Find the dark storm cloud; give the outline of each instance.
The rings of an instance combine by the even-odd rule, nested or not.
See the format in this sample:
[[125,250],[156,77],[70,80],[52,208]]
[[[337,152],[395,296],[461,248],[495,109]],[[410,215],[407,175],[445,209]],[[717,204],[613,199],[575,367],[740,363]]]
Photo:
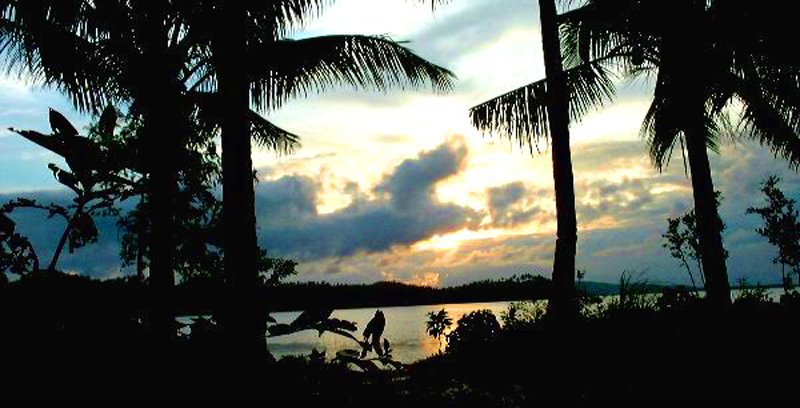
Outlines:
[[[274,181],[260,184],[257,188],[257,203],[260,225],[259,233],[262,244],[278,255],[295,257],[302,260],[314,260],[329,257],[347,257],[355,254],[385,251],[393,247],[410,245],[438,234],[443,234],[476,225],[480,218],[473,210],[452,204],[440,203],[436,197],[434,189],[437,183],[457,174],[462,168],[468,151],[461,141],[452,140],[435,149],[421,153],[417,158],[405,160],[392,171],[373,189],[378,198],[366,199],[351,186],[351,193],[358,198],[346,207],[329,214],[318,214],[315,209],[319,187],[311,178],[300,176],[287,176]],[[281,207],[288,206],[297,210],[288,212]]]

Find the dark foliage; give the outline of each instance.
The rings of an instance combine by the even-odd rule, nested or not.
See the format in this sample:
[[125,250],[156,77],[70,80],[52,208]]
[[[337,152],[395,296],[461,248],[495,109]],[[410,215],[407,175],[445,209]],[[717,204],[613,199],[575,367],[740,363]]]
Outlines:
[[499,338],[500,332],[500,325],[493,313],[488,310],[477,310],[469,313],[461,317],[457,322],[457,327],[447,336],[448,344],[447,351],[456,353],[481,347],[491,347],[494,342]]
[[761,207],[752,207],[747,209],[747,214],[757,214],[763,219],[764,226],[756,230],[759,234],[768,239],[769,243],[777,247],[778,255],[772,259],[773,263],[781,265],[781,280],[787,293],[791,286],[791,279],[787,274],[787,266],[789,271],[798,275],[798,285],[800,283],[800,212],[795,208],[796,200],[788,198],[778,186],[781,179],[775,176],[770,176],[761,185],[761,190],[765,196],[768,205]]

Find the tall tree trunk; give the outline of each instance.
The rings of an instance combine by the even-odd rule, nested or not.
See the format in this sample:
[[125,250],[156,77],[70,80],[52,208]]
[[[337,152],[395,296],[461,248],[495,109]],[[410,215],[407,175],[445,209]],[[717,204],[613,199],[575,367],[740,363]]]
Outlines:
[[686,134],[687,152],[690,168],[702,264],[705,277],[706,296],[711,303],[718,306],[724,306],[730,304],[730,289],[725,261],[724,249],[722,244],[720,219],[717,208],[715,192],[713,184],[706,143],[706,132],[704,124],[704,108],[702,104],[698,104],[698,109],[693,115],[696,119],[694,124]]
[[557,217],[557,237],[552,276],[553,288],[549,305],[550,312],[561,321],[573,318],[577,312],[575,289],[575,263],[577,236],[574,183],[570,145],[568,93],[562,62],[555,0],[539,0],[540,17],[547,84],[548,104],[547,108],[552,146],[552,157]]
[[[171,302],[172,289],[174,285],[173,249],[175,245],[174,232],[174,221],[172,215],[174,205],[174,191],[177,178],[171,168],[170,164],[175,156],[170,157],[165,153],[170,150],[156,140],[151,139],[169,139],[169,134],[158,137],[159,131],[153,128],[148,132],[150,151],[159,153],[152,153],[151,157],[149,190],[150,196],[151,224],[149,240],[150,256],[150,263],[149,268],[151,305],[150,330],[156,341],[168,343],[175,337],[174,312]],[[153,127],[166,128],[157,125],[164,122],[158,115],[154,115],[149,121]],[[169,109],[165,107],[160,109]]]
[[143,140],[146,147],[145,164],[148,171],[148,205],[150,220],[150,233],[148,238],[150,251],[150,305],[149,328],[153,341],[164,346],[169,345],[176,336],[172,290],[175,284],[174,271],[175,224],[173,214],[182,138],[186,129],[181,125],[185,111],[182,107],[181,88],[177,81],[177,74],[171,69],[169,56],[166,47],[165,3],[161,1],[141,2],[145,12],[137,28],[143,35],[143,50],[139,65],[147,74],[140,77],[142,82],[137,84],[135,98],[141,102],[144,119]]
[[246,12],[241,2],[226,2],[223,7],[221,27],[225,27],[220,33],[215,44],[214,53],[218,71],[219,89],[223,107],[222,136],[223,200],[224,264],[228,297],[223,323],[228,335],[233,342],[231,352],[251,361],[267,355],[265,340],[265,320],[262,312],[257,306],[258,277],[256,267],[257,248],[253,167],[251,155],[251,138],[248,118],[249,106],[249,80],[245,67],[247,66]]

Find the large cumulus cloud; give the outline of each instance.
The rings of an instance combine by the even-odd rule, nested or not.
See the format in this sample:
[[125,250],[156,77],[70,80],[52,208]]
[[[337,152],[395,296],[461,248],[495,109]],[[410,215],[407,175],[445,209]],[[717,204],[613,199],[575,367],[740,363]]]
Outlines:
[[315,260],[328,257],[345,257],[357,254],[385,251],[397,246],[407,246],[434,236],[476,226],[481,217],[477,211],[454,204],[440,202],[434,190],[437,184],[459,173],[465,164],[468,150],[460,139],[454,138],[434,149],[420,153],[418,157],[405,160],[387,174],[372,190],[372,195],[363,194],[351,185],[349,190],[353,200],[348,206],[328,214],[319,214],[316,209],[320,185],[307,176],[286,176],[276,180],[260,184],[257,188],[257,209],[259,216],[259,237],[262,244],[278,255],[295,257],[301,260]]

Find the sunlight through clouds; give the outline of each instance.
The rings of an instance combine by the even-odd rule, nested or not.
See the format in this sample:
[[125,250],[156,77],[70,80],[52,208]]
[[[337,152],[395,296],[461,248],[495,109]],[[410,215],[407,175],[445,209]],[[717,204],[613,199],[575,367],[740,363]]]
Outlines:
[[[302,137],[302,149],[285,158],[257,148],[252,158],[258,173],[257,195],[259,237],[272,254],[299,259],[300,279],[339,282],[371,282],[387,278],[436,286],[537,271],[549,276],[556,228],[550,151],[545,144],[532,154],[503,138],[484,136],[470,125],[468,108],[544,77],[536,3],[528,0],[468,0],[453,2],[434,12],[412,0],[340,0],[293,38],[338,33],[389,34],[419,54],[454,71],[459,78],[452,93],[439,95],[428,89],[358,92],[346,88],[289,102],[278,111],[263,113],[270,121]],[[680,281],[684,276],[660,246],[666,218],[691,208],[691,188],[678,153],[664,174],[654,170],[638,131],[650,101],[651,83],[620,84],[617,101],[589,115],[571,128],[579,231],[578,266],[590,270],[592,280],[616,281],[622,269],[632,266],[651,269],[655,280]],[[769,259],[769,247],[756,238],[754,220],[744,217],[744,209],[755,203],[758,182],[768,173],[784,174],[791,192],[800,191],[796,175],[755,143],[723,147],[721,156],[711,155],[717,185],[727,197],[721,209],[730,227],[725,240],[731,251],[731,276],[750,273],[756,259]],[[0,75],[0,126],[48,130],[47,108],[55,107],[84,127],[89,119],[71,109],[64,97]],[[55,158],[0,129],[0,190],[8,200],[19,191],[57,189],[46,164]],[[86,270],[107,271],[117,244],[112,224],[104,229],[103,257]],[[70,268],[94,260],[72,258]],[[36,234],[46,237],[48,232],[36,229]]]

